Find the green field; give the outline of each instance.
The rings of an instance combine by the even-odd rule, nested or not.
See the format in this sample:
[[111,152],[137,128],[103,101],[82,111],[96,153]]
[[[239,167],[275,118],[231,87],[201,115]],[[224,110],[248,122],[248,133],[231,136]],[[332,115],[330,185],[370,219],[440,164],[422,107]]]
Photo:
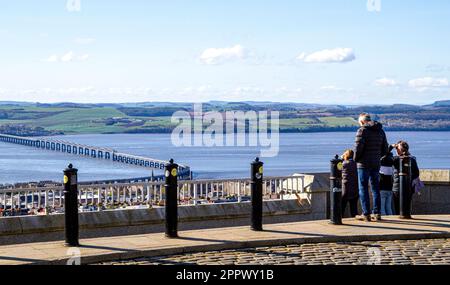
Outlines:
[[[32,128],[40,127],[47,131],[56,132],[61,132],[65,134],[111,133],[140,132],[168,132],[178,125],[171,122],[171,117],[166,115],[162,116],[151,116],[147,117],[143,116],[144,112],[137,112],[135,116],[125,114],[121,108],[107,107],[64,107],[18,106],[0,106],[0,127],[4,126],[24,126]],[[345,126],[352,126],[356,125],[356,121],[352,118],[348,117],[338,117],[331,116],[327,117],[302,117],[286,119],[280,119],[280,131],[299,131],[309,130],[312,128],[333,128]],[[151,114],[152,108],[141,108]],[[159,113],[165,108],[157,108]]]
[[347,126],[357,126],[358,124],[356,119],[349,117],[322,117],[318,119],[324,124],[328,126],[334,127]]

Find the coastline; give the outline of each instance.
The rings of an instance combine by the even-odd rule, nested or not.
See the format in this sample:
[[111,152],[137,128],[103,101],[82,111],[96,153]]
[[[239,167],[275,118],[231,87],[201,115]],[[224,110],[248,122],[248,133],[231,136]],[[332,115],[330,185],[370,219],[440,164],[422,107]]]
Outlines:
[[[144,131],[140,130],[138,131],[116,132],[72,132],[57,134],[33,135],[26,135],[21,134],[20,136],[27,137],[44,137],[67,136],[90,135],[109,135],[130,134],[156,134],[163,135],[172,133],[172,130],[166,132],[156,131]],[[356,125],[355,127],[327,129],[301,130],[289,130],[283,129],[278,132],[281,134],[307,134],[330,133],[352,133],[357,131],[358,127]],[[387,132],[410,132],[431,133],[435,132],[440,133],[450,132],[450,128],[432,129],[410,128],[383,128]],[[18,135],[16,134],[8,134],[11,135]]]

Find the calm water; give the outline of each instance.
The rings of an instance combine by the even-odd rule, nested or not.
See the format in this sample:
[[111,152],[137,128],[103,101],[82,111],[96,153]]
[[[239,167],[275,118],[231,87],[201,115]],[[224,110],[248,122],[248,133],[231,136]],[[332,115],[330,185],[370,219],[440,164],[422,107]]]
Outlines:
[[[66,140],[89,145],[104,146],[128,153],[166,160],[172,157],[178,162],[189,165],[194,172],[196,177],[209,178],[247,177],[251,160],[260,153],[257,147],[221,147],[215,148],[185,147],[179,148],[172,146],[169,134],[115,134],[113,135],[82,135],[58,137]],[[29,147],[0,143],[0,183],[7,183],[48,180],[61,180],[63,170],[69,163],[73,163],[79,170],[79,178],[84,181],[150,176],[150,171],[119,164],[47,151],[37,150]],[[341,154],[345,148],[353,147],[354,133],[341,133],[280,134],[280,151],[278,156],[273,158],[264,158],[266,175],[289,175],[296,172],[320,172],[328,170],[330,158],[337,153]],[[418,157],[419,166],[423,168],[450,168],[450,132],[392,132],[387,134],[390,142],[395,142],[403,138],[410,143],[412,153]]]

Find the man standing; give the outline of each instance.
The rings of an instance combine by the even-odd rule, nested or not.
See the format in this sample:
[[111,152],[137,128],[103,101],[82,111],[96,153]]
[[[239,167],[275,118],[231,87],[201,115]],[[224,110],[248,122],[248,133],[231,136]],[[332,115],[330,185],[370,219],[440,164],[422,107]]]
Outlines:
[[355,217],[359,220],[371,221],[370,210],[369,181],[370,181],[373,199],[373,218],[377,221],[381,220],[381,201],[379,185],[380,175],[380,159],[388,153],[388,145],[385,133],[381,124],[371,119],[370,115],[366,113],[362,113],[358,119],[360,127],[356,135],[355,146],[355,156],[354,160],[357,162],[359,186],[359,192],[363,215]]

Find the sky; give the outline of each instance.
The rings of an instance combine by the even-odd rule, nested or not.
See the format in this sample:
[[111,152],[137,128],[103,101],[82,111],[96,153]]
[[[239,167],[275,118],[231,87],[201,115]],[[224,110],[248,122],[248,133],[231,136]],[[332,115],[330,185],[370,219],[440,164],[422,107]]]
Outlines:
[[0,101],[63,102],[81,102],[85,103],[163,101],[186,102],[204,102],[212,100],[237,101],[266,101],[332,104],[390,104],[394,103],[423,104],[450,99],[450,1],[444,0],[318,0],[312,1],[290,0],[73,0],[0,0]]

